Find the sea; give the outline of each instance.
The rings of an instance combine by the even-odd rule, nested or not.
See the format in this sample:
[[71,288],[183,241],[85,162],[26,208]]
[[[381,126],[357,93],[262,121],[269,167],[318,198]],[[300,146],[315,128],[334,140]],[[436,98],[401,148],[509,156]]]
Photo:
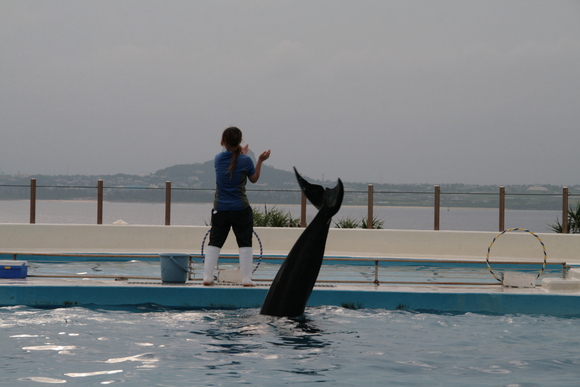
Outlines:
[[[38,200],[36,204],[36,224],[97,224],[97,201],[56,201]],[[135,203],[103,202],[103,224],[110,224],[121,221],[134,225],[165,225],[165,203]],[[440,230],[489,231],[499,231],[499,210],[486,208],[440,208]],[[374,218],[381,222],[384,229],[433,230],[434,226],[434,209],[430,207],[398,207],[374,206]],[[561,211],[547,210],[505,210],[505,228],[523,228],[538,233],[552,232],[550,226],[561,220]],[[171,207],[170,224],[175,225],[196,225],[201,226],[210,224],[212,204],[208,203],[174,203]],[[26,200],[0,200],[0,223],[30,223],[30,202]],[[349,218],[359,221],[367,217],[367,206],[343,206],[333,220],[333,226],[341,220]],[[253,207],[261,211],[275,208],[296,218],[300,218],[300,205],[258,204]],[[307,205],[307,222],[316,215],[316,210],[313,206]]]
[[[55,384],[81,386],[117,385],[122,386],[225,386],[245,385],[266,386],[490,386],[523,387],[580,385],[580,317],[516,314],[500,315],[469,313],[432,313],[407,310],[357,309],[329,306],[309,307],[300,319],[261,316],[256,308],[186,310],[148,304],[122,307],[79,306],[60,308],[38,308],[27,306],[0,306],[0,386],[42,386]],[[37,201],[37,224],[96,224],[96,202]],[[441,211],[441,230],[498,231],[498,210],[449,208]],[[106,203],[104,207],[104,224],[122,220],[130,224],[165,224],[164,204]],[[433,229],[433,210],[429,208],[407,208],[375,207],[375,215],[383,220],[385,229]],[[555,211],[506,211],[506,227],[528,228],[536,232],[548,232],[547,223],[554,223],[559,214]],[[208,223],[211,204],[173,204],[172,225],[204,225]],[[0,223],[29,223],[29,201],[0,201]],[[366,208],[345,206],[336,217],[366,217]],[[298,216],[299,206],[278,206]],[[308,207],[308,216],[314,216],[315,209]]]

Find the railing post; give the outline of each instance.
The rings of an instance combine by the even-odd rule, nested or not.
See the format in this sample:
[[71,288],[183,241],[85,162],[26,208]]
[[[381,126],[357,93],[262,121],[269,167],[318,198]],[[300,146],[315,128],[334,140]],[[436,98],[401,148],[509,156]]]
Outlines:
[[97,189],[98,187],[97,204],[97,224],[102,224],[103,218],[103,180],[99,179]]
[[374,216],[373,212],[374,208],[374,187],[371,183],[368,186],[368,202],[367,223],[367,229],[373,229],[373,220]]
[[434,194],[434,230],[440,230],[440,185],[435,185]]
[[505,188],[504,186],[500,186],[499,195],[499,230],[500,232],[505,230]]
[[306,205],[307,203],[305,194],[302,191],[301,194],[301,210],[300,223],[300,227],[306,227]]
[[165,211],[165,225],[170,225],[171,211],[171,182],[167,180],[166,185],[166,190]]
[[568,187],[563,187],[562,208],[562,233],[569,233],[568,214],[568,200],[569,192]]
[[30,222],[31,224],[35,224],[36,212],[36,179],[32,178],[30,184]]
[[433,217],[433,230],[439,230],[439,222],[441,218],[441,186],[436,184],[435,189],[435,197],[434,201],[435,213]]

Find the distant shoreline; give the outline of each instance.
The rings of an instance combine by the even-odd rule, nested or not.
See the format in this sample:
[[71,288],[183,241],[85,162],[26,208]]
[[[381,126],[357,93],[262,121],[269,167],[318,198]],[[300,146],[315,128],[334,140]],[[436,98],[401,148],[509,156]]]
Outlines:
[[[36,202],[75,203],[96,203],[98,199],[65,199],[61,200],[55,199],[37,199]],[[441,206],[439,211],[444,212],[452,209],[457,210],[500,210],[496,207],[489,207]],[[434,210],[433,206],[387,205],[374,205],[373,209],[382,208],[419,209],[430,209]],[[164,206],[165,202],[110,201],[104,200],[103,203],[128,204],[147,204]],[[172,202],[171,205],[192,205],[213,206],[212,202]],[[289,204],[279,203],[277,204],[266,204],[267,208],[279,207],[285,208],[290,207],[300,208],[301,204]],[[546,211],[557,212],[560,210],[554,209],[531,209],[513,208],[515,209],[506,208],[506,211]],[[340,206],[343,208],[367,208],[367,204],[349,204]],[[7,202],[29,202],[29,199],[0,199],[0,201]],[[252,207],[258,209],[263,208],[264,204],[251,204]],[[313,207],[309,202],[307,207]]]

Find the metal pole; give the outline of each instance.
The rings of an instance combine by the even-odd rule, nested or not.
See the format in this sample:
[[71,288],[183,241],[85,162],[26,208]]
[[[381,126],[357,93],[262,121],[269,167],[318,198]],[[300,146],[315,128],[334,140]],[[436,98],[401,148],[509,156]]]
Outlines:
[[166,192],[165,213],[165,225],[170,225],[171,211],[171,182],[167,180],[166,185]]
[[306,197],[304,193],[302,191],[301,194],[301,222],[300,226],[304,228],[305,226],[306,228]]
[[434,230],[440,230],[440,187],[439,185],[435,185],[434,196]]
[[31,224],[35,224],[36,212],[36,179],[32,178],[30,184],[30,222]]
[[367,229],[373,229],[373,222],[374,214],[373,216],[374,194],[374,187],[371,183],[368,186],[368,203],[367,224]]
[[569,233],[568,214],[568,200],[569,192],[568,187],[563,187],[562,208],[562,233]]
[[504,230],[505,230],[505,188],[504,186],[500,186],[499,197],[499,230],[500,232]]
[[98,185],[97,210],[97,224],[102,224],[103,218],[103,180],[99,179],[98,181]]

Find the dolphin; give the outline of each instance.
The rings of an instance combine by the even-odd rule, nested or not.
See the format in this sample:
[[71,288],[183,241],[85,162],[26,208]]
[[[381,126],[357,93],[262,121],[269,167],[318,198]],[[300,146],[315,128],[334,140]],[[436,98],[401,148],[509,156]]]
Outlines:
[[339,178],[336,187],[331,189],[309,183],[294,169],[295,175],[302,191],[306,197],[319,211],[315,217],[298,239],[283,262],[265,298],[260,314],[281,317],[298,317],[303,315],[307,303],[319,273],[324,254],[327,237],[332,218],[340,209],[344,194],[343,182]]

